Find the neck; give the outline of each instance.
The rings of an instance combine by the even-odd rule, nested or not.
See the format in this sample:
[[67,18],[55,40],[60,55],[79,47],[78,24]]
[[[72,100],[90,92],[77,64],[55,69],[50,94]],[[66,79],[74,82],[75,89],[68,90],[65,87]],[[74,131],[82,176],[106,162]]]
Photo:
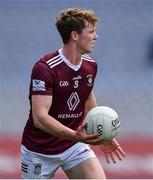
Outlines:
[[76,65],[80,63],[82,54],[77,50],[76,46],[75,46],[71,44],[64,44],[62,51],[63,51],[63,54],[70,63]]

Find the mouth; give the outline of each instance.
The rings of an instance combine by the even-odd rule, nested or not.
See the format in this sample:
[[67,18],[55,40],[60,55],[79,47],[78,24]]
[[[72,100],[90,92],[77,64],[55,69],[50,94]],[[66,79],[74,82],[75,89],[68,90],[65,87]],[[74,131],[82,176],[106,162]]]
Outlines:
[[92,44],[91,42],[92,49],[94,47],[95,43],[94,41]]

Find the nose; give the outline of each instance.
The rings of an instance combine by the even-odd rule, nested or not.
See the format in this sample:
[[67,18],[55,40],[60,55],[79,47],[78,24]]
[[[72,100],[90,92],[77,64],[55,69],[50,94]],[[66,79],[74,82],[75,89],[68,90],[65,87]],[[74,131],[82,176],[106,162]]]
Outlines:
[[94,40],[98,39],[98,36],[96,32],[94,32]]

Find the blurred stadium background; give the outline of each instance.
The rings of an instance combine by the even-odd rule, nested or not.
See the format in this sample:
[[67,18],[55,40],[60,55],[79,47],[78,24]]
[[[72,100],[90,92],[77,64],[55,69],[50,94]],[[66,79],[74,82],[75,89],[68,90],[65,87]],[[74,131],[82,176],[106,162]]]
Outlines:
[[[126,158],[121,162],[115,165],[107,165],[103,158],[102,154],[94,147],[94,149],[106,171],[107,178],[153,178],[153,0],[63,0],[0,0],[0,95],[0,178],[20,178],[20,146],[21,134],[27,119],[29,107],[28,96],[28,91],[31,69],[36,60],[47,52],[58,49],[63,45],[54,25],[56,14],[62,9],[70,7],[80,7],[92,9],[96,12],[100,19],[97,29],[98,38],[92,57],[96,57],[99,68],[95,86],[95,93],[97,97],[99,105],[104,105],[112,107],[118,112],[121,122],[121,130],[117,139],[122,145],[126,153]],[[54,178],[66,178],[60,169]]]

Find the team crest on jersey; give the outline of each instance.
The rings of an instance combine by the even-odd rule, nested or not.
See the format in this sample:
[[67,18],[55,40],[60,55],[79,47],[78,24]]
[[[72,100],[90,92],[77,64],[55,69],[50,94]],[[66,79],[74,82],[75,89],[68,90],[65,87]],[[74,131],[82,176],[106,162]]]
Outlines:
[[36,163],[38,164],[34,164],[34,174],[39,175],[41,174],[42,164]]
[[89,74],[88,76],[87,74],[87,84],[88,86],[92,86],[93,84],[93,75]]

